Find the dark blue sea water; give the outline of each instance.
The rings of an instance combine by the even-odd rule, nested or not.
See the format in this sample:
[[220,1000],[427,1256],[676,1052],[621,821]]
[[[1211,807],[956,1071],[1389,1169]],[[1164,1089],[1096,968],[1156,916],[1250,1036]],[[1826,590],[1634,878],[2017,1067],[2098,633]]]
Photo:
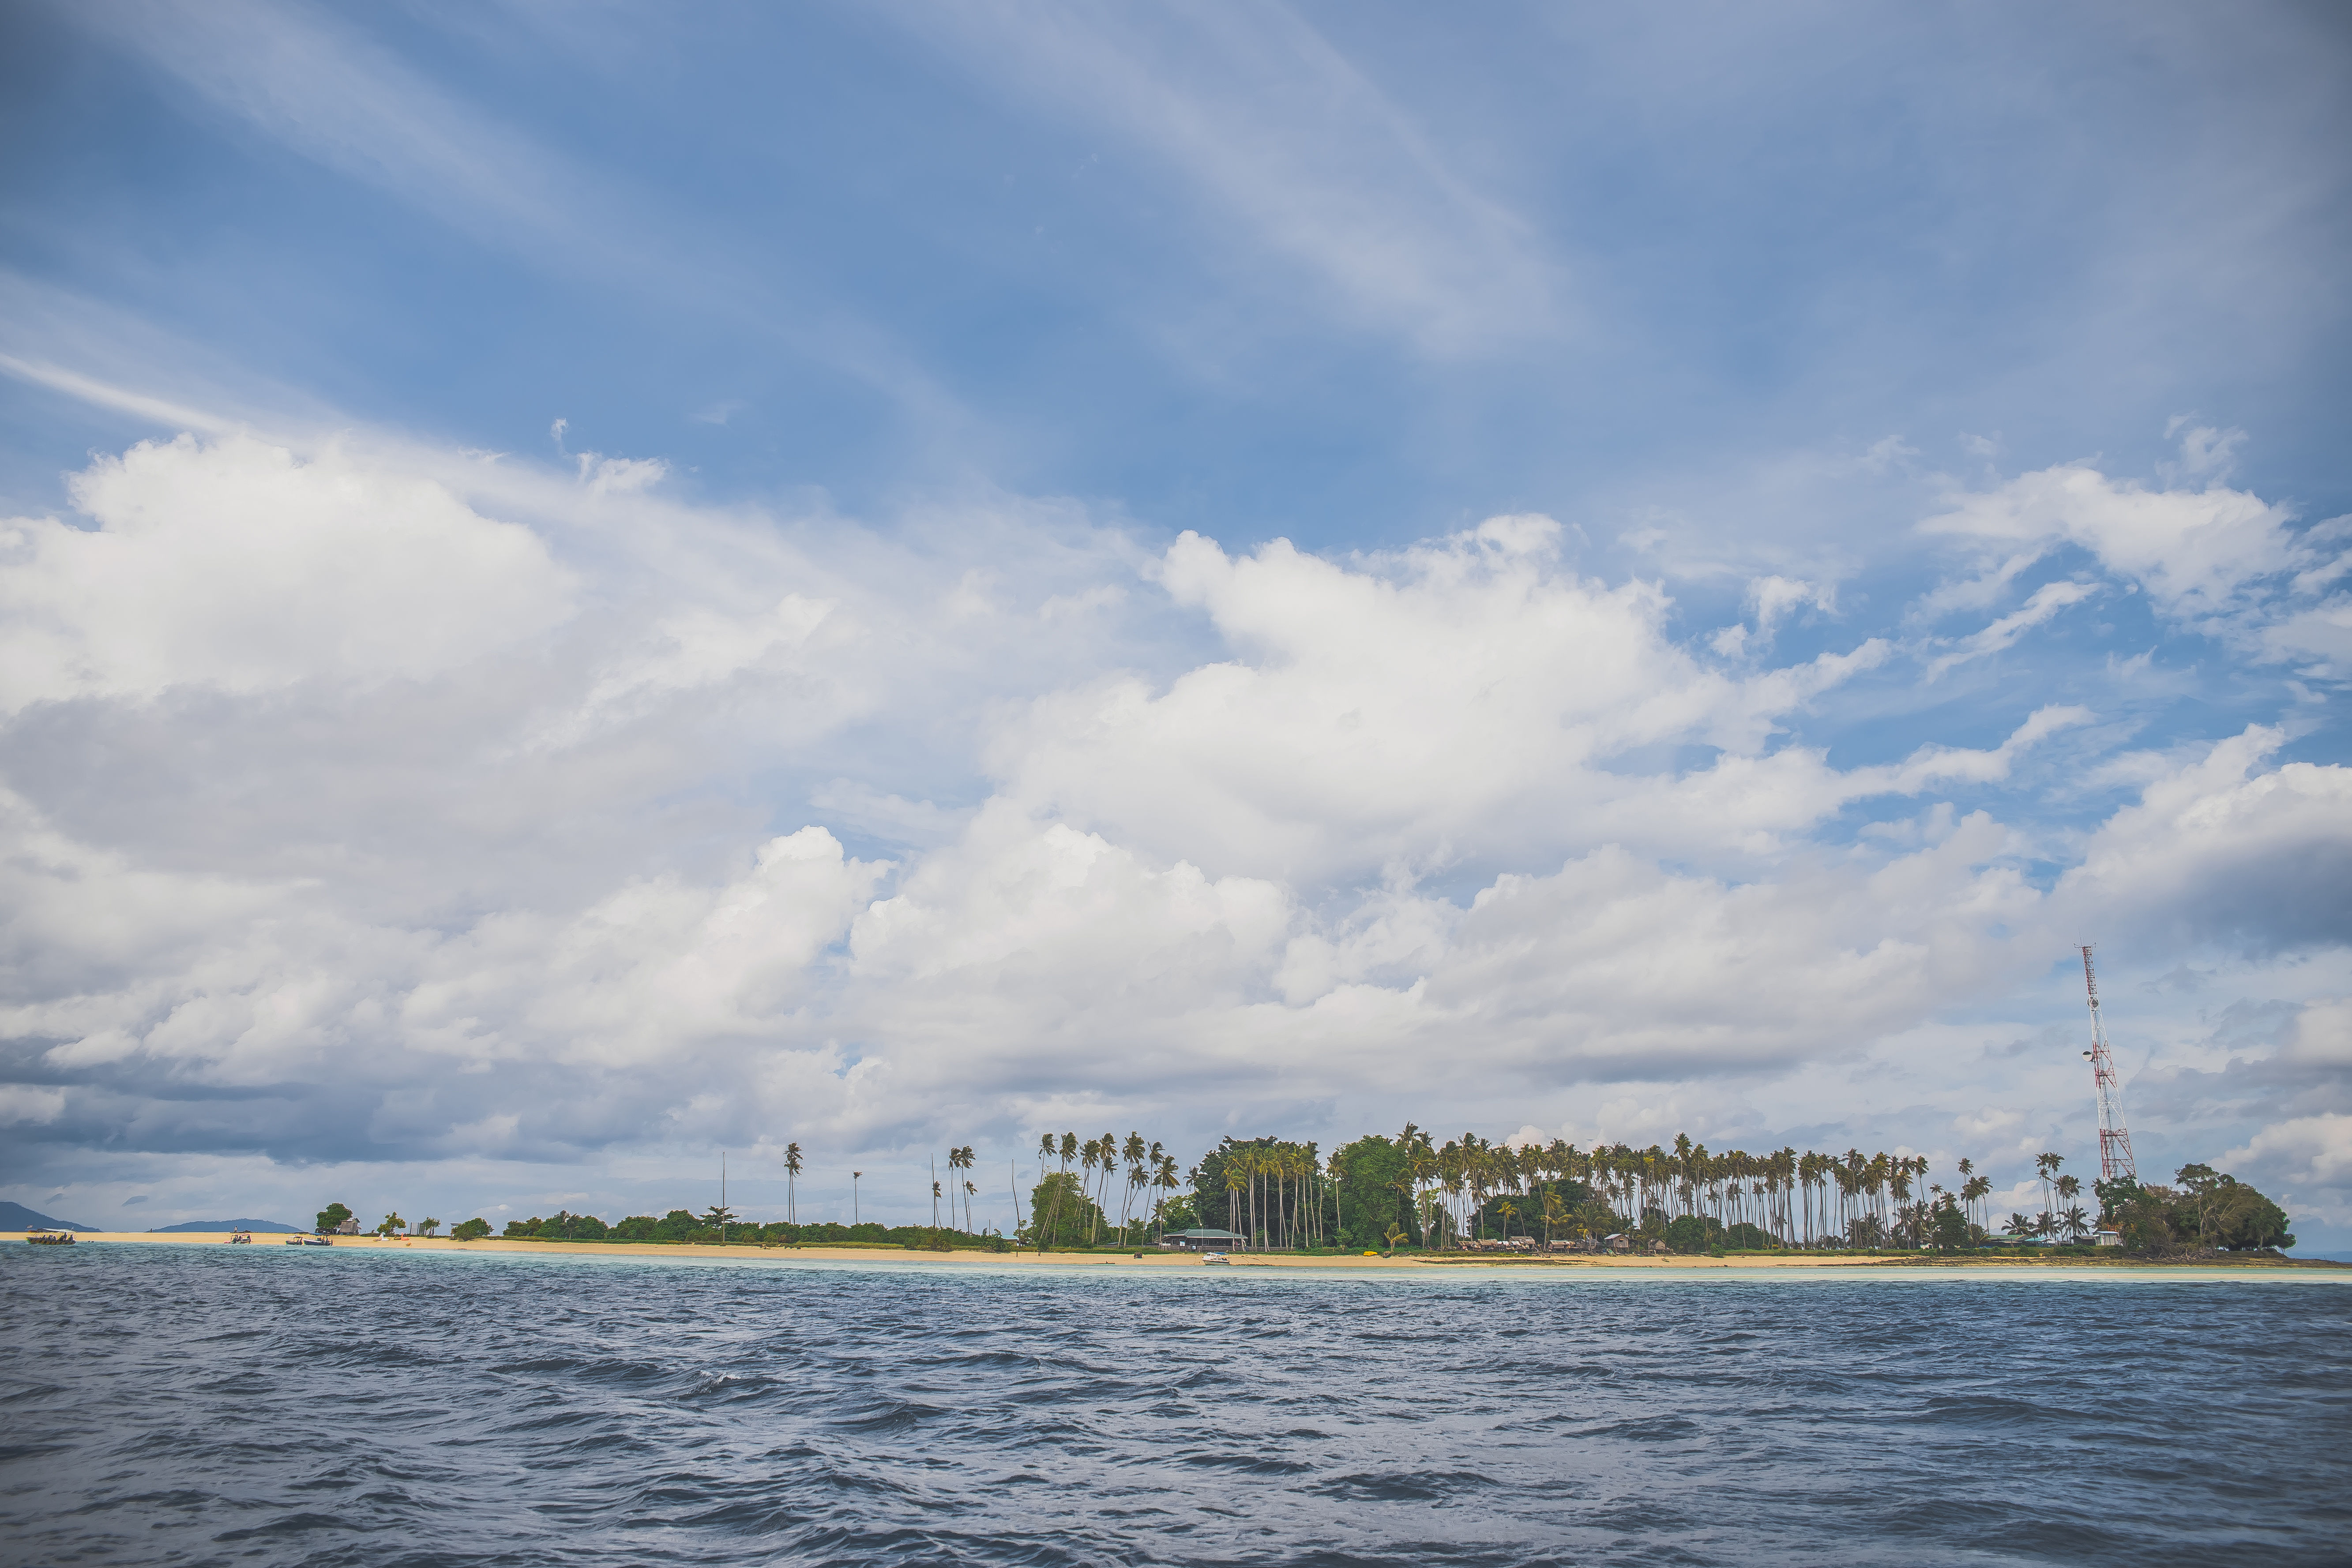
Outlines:
[[1245,1270],[1092,1268],[1067,1275],[97,1244],[0,1249],[0,1558],[12,1564],[1190,1563],[1347,1564],[2103,1563],[2346,1563],[2352,1552],[2352,1285],[1901,1275],[1894,1278],[1436,1275],[1318,1277]]

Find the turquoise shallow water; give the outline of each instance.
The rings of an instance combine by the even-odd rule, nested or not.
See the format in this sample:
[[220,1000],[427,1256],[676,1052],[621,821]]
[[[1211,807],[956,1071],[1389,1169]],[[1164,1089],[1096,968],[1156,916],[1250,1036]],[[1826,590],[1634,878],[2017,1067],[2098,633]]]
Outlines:
[[1672,1275],[1361,1274],[727,1265],[256,1248],[99,1246],[0,1250],[0,1556],[11,1563],[1549,1563],[2347,1562],[2352,1517],[2352,1286],[2311,1276]]

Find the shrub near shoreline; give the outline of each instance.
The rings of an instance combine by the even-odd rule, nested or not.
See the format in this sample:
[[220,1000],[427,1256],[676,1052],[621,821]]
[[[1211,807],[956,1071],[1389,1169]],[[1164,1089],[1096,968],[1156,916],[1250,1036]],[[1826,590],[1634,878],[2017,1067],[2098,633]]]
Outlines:
[[893,1247],[926,1250],[980,1249],[1010,1250],[1013,1244],[1001,1236],[925,1226],[887,1226],[870,1222],[857,1225],[713,1222],[681,1208],[661,1216],[633,1215],[609,1226],[595,1216],[558,1212],[555,1215],[507,1222],[502,1239],[557,1242],[610,1242],[684,1245],[825,1246]]

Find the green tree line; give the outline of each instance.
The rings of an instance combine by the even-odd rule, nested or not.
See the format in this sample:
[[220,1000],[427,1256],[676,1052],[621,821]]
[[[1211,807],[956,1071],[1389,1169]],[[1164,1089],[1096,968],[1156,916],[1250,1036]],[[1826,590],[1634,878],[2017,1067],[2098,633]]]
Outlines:
[[[1224,1137],[1185,1173],[1161,1143],[1129,1135],[1044,1134],[1036,1148],[1045,1169],[1027,1193],[1027,1221],[1012,1239],[972,1229],[972,1148],[949,1151],[950,1188],[934,1179],[932,1226],[743,1221],[724,1206],[606,1221],[564,1211],[506,1224],[505,1237],[536,1240],[979,1247],[1126,1247],[1198,1226],[1227,1229],[1260,1249],[1465,1249],[1498,1245],[1597,1244],[1612,1235],[1675,1250],[1795,1248],[1964,1248],[2009,1242],[2080,1242],[2111,1230],[2129,1251],[2151,1255],[2293,1247],[2286,1214],[2254,1188],[2201,1163],[2181,1167],[2173,1185],[2096,1183],[2095,1218],[2062,1155],[2046,1152],[2035,1160],[2043,1201],[2038,1214],[2012,1213],[1996,1233],[1986,1205],[1992,1182],[1965,1157],[1940,1181],[1926,1157],[1885,1152],[1710,1150],[1684,1134],[1668,1146],[1496,1142],[1468,1132],[1442,1143],[1411,1122],[1395,1135],[1366,1134],[1324,1155],[1314,1142]],[[459,1240],[488,1237],[490,1226],[478,1216],[451,1230]],[[338,1203],[318,1215],[322,1231],[352,1217]],[[394,1213],[375,1228],[387,1236],[411,1228]],[[799,1144],[789,1146],[788,1172],[802,1170]],[[429,1236],[442,1222],[428,1219],[414,1228]]]
[[[1540,1244],[1622,1236],[1686,1252],[1712,1248],[1959,1248],[1990,1244],[1990,1179],[1963,1157],[1947,1180],[1937,1180],[1927,1157],[1885,1152],[1711,1150],[1683,1134],[1670,1146],[1497,1143],[1469,1133],[1442,1143],[1411,1122],[1396,1136],[1362,1136],[1318,1163],[1316,1144],[1225,1138],[1192,1170],[1194,1210],[1260,1247],[1465,1247],[1519,1240]],[[2143,1253],[2293,1246],[2284,1213],[2252,1188],[2200,1164],[2183,1168],[2177,1188],[2099,1189],[2097,1220],[2080,1204],[2081,1185],[2054,1152],[2036,1158],[2044,1203],[2037,1215],[2011,1215],[2004,1232],[2014,1241],[2091,1240],[2098,1228],[2118,1229],[2125,1247]]]

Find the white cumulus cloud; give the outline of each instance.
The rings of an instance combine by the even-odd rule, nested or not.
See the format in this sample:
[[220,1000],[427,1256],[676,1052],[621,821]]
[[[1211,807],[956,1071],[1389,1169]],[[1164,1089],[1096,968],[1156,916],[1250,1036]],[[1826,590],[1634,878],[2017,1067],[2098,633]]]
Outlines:
[[307,679],[344,680],[435,675],[551,630],[572,612],[572,582],[530,529],[482,516],[433,479],[378,470],[331,449],[309,459],[247,437],[204,442],[186,436],[98,460],[70,480],[69,495],[91,526],[26,517],[0,525],[0,700],[9,707],[81,696],[147,696],[188,684],[253,692]]

